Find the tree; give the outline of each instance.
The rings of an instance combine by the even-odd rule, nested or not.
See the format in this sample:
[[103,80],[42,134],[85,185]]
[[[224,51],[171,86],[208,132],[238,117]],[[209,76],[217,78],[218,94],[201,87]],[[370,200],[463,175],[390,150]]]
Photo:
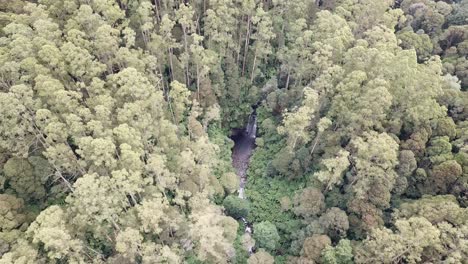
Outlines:
[[433,45],[430,38],[427,34],[421,33],[414,33],[412,28],[408,28],[410,29],[400,31],[397,36],[399,40],[401,40],[400,46],[404,49],[415,49],[418,57],[418,60],[422,61],[427,60],[430,56],[433,50]]
[[447,21],[451,24],[458,25],[466,24],[465,23],[467,19],[468,1],[464,0],[462,0],[453,4],[453,12],[447,17]]
[[411,218],[416,217],[422,217],[431,223],[440,232],[439,243],[429,246],[424,249],[424,257],[429,261],[438,262],[447,259],[456,263],[467,257],[466,247],[462,245],[464,240],[463,237],[466,233],[466,219],[468,212],[459,205],[455,197],[451,195],[439,195],[437,196],[424,196],[418,200],[406,202],[401,205],[401,209],[397,211],[393,215],[395,219]]
[[210,2],[210,9],[206,10],[206,18],[204,27],[205,35],[208,39],[207,48],[215,51],[222,56],[234,56],[234,52],[241,47],[236,42],[235,36],[237,27],[237,22],[236,17],[239,12],[235,5],[232,1],[220,0]]
[[310,125],[318,106],[319,100],[317,92],[310,88],[306,87],[303,91],[304,91],[304,99],[302,103],[302,106],[298,108],[296,112],[292,113],[284,113],[283,121],[284,125],[279,127],[278,128],[278,134],[288,135],[288,146],[292,152],[295,148],[297,144],[307,144],[310,139],[310,133],[308,133],[307,129]]
[[71,74],[73,78],[83,81],[89,82],[93,77],[96,77],[104,72],[105,68],[105,65],[95,60],[94,56],[93,56],[85,49],[77,46],[70,42],[66,42],[61,48],[61,52],[65,62],[65,66],[67,71]]
[[136,257],[140,255],[141,257],[140,249],[142,245],[143,238],[139,231],[128,227],[126,229],[118,233],[116,240],[116,250],[131,261],[135,261]]
[[274,259],[269,253],[262,249],[259,249],[255,254],[251,255],[247,261],[247,264],[272,264],[274,263]]
[[29,142],[33,141],[33,131],[30,120],[30,115],[25,107],[18,98],[15,97],[13,93],[0,93],[0,109],[4,114],[2,120],[2,124],[0,127],[0,131],[3,136],[0,139],[0,147],[10,151],[13,153],[22,154],[26,153],[29,147]]
[[346,237],[346,233],[349,228],[349,224],[348,217],[345,211],[335,207],[332,207],[325,212],[319,219],[319,222],[322,227],[327,233],[329,237],[333,239],[337,239],[342,237]]
[[43,185],[48,178],[40,178],[39,175],[35,174],[32,166],[28,160],[20,158],[13,157],[6,162],[4,166],[4,172],[7,180],[12,189],[17,193],[19,197],[29,200],[41,200],[45,195],[45,189]]
[[24,201],[21,199],[11,195],[7,194],[0,194],[0,202],[1,200],[0,207],[0,232],[7,232],[19,228],[26,222],[27,218],[24,212]]
[[169,107],[170,107],[175,119],[174,121],[176,124],[180,122],[184,119],[184,113],[188,111],[188,107],[190,104],[189,95],[190,97],[190,92],[185,85],[182,84],[177,81],[173,81],[172,83],[171,81],[171,89],[169,93],[169,97],[171,101],[170,103],[169,101]]
[[21,238],[16,245],[8,252],[2,255],[2,258],[0,258],[0,263],[2,264],[17,263],[21,263],[32,264],[40,262],[47,262],[47,258],[41,257],[37,249],[27,241]]
[[401,150],[399,154],[399,158],[398,171],[399,175],[403,177],[408,177],[416,170],[417,166],[417,161],[416,161],[414,153],[410,150]]
[[248,216],[250,209],[250,207],[248,201],[244,199],[237,197],[238,196],[229,195],[224,199],[223,204],[224,207],[228,215],[229,215],[237,219],[242,218],[244,218]]
[[322,252],[322,257],[321,259],[322,263],[327,264],[350,264],[354,263],[353,260],[353,249],[351,245],[351,241],[346,239],[343,239],[339,241],[339,242],[335,247],[329,246],[325,248]]
[[323,211],[324,207],[324,197],[322,193],[317,188],[309,187],[302,190],[301,193],[297,194],[294,199],[294,206],[293,210],[295,214],[307,218],[312,217],[317,215]]
[[240,180],[238,176],[234,173],[230,172],[222,174],[219,180],[224,189],[227,194],[231,194],[238,190],[240,182]]
[[388,10],[393,3],[393,2],[388,0],[382,1],[377,2],[369,0],[363,1],[358,3],[346,1],[336,9],[336,12],[348,20],[354,34],[360,35],[375,25],[383,25],[389,28],[394,28],[395,18],[399,16],[401,11],[397,9],[392,10]]
[[324,168],[318,172],[313,175],[323,184],[325,190],[330,190],[336,185],[340,185],[343,179],[343,175],[348,168],[350,164],[349,159],[348,161],[349,152],[345,150],[339,150],[335,158],[322,159],[321,163]]
[[398,162],[398,145],[391,136],[385,133],[380,134],[373,132],[364,134],[364,137],[359,137],[352,140],[349,145],[351,154],[351,163],[353,167],[353,175],[349,180],[353,183],[350,189],[352,197],[348,202],[348,212],[356,214],[361,221],[356,219],[350,220],[352,229],[369,231],[371,228],[382,224],[381,214],[381,210],[389,207],[391,192],[395,183],[397,176],[394,170]]
[[428,184],[431,186],[431,193],[438,193],[443,194],[447,193],[448,189],[455,183],[462,174],[462,167],[454,160],[449,160],[435,166],[431,171]]
[[275,250],[278,245],[278,243],[280,239],[276,226],[272,223],[268,221],[263,221],[265,222],[256,223],[254,224],[253,229],[254,231],[253,236],[258,246],[259,247],[271,251]]
[[114,184],[109,176],[100,176],[96,174],[87,174],[78,179],[74,185],[75,190],[72,195],[68,196],[66,200],[69,205],[71,213],[75,215],[74,220],[79,226],[88,226],[91,222],[90,228],[97,234],[103,237],[108,229],[120,230],[119,219],[119,215],[124,212],[124,209],[129,203],[125,193],[117,190],[117,188]]
[[[248,261],[243,246],[254,246],[251,238],[240,235],[236,218],[245,217],[252,223],[258,249],[248,262],[337,263],[400,262],[461,263],[468,258],[466,247],[466,211],[468,186],[467,121],[468,47],[465,0],[382,0],[308,0],[191,0],[124,0],[0,1],[0,191],[0,263],[227,263]],[[229,138],[231,129],[242,127],[254,107],[260,128],[248,170],[247,201],[234,197],[240,180],[232,171],[231,149],[234,143]]]
[[255,30],[251,37],[254,41],[253,48],[253,58],[251,74],[250,82],[252,83],[256,75],[257,60],[266,59],[272,52],[272,47],[270,42],[275,36],[275,35],[272,29],[272,22],[270,17],[268,13],[261,7],[256,8],[256,14],[252,18],[252,23]]
[[68,215],[63,209],[57,206],[49,207],[40,214],[35,221],[28,229],[27,233],[31,236],[34,244],[41,244],[43,245],[49,259],[51,260],[67,258],[71,261],[78,261],[76,262],[84,261],[84,247],[82,243],[79,239],[74,238],[68,229]]
[[355,256],[356,263],[365,263],[370,260],[372,260],[383,263],[387,263],[403,261],[410,263],[417,263],[422,261],[424,256],[423,253],[427,247],[434,246],[439,242],[440,231],[424,218],[420,217],[413,217],[408,219],[397,220],[395,224],[398,231],[394,233],[390,230],[386,228],[380,229],[375,229],[370,233],[368,238],[357,248]]
[[238,223],[232,218],[221,215],[221,208],[217,206],[210,204],[208,200],[203,193],[202,194],[198,194],[191,198],[190,205],[193,212],[191,216],[192,222],[189,232],[191,236],[199,241],[195,249],[195,251],[199,259],[203,261],[218,263],[228,263],[228,261],[234,257],[235,253],[232,243],[235,238],[238,227]]
[[175,14],[178,22],[181,26],[183,33],[184,52],[182,55],[181,60],[184,65],[186,74],[185,78],[187,86],[190,86],[189,65],[189,50],[188,35],[195,31],[196,26],[193,20],[194,12],[192,6],[183,4],[176,10]]
[[320,261],[321,252],[326,248],[330,246],[331,245],[331,241],[329,237],[325,235],[317,235],[315,234],[305,239],[301,253],[301,255],[305,257],[314,261]]

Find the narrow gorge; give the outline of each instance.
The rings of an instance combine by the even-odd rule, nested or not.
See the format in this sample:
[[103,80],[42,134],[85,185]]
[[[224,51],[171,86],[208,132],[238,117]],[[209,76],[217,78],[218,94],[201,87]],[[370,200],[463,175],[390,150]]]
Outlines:
[[[238,129],[234,131],[232,137],[231,137],[235,144],[232,151],[232,155],[233,167],[235,168],[236,172],[240,179],[239,184],[239,188],[238,192],[239,198],[247,199],[245,192],[245,186],[247,182],[247,172],[252,154],[256,146],[255,142],[257,130],[257,116],[255,108],[250,115],[246,127],[242,129]],[[251,225],[243,216],[241,220],[246,227],[245,229],[245,233],[252,234],[252,229]],[[253,248],[251,247],[247,249],[250,255],[253,251]]]

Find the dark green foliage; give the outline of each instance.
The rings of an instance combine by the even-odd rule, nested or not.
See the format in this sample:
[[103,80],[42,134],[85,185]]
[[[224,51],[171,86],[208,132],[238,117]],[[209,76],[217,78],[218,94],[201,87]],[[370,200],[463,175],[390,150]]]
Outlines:
[[224,199],[223,204],[224,207],[228,215],[234,217],[232,218],[238,219],[246,217],[249,215],[250,207],[249,202],[246,200],[233,195],[229,195]]
[[260,248],[264,248],[270,251],[272,251],[276,249],[278,245],[280,238],[276,226],[272,223],[268,221],[264,221],[254,224],[254,227],[253,225],[254,232],[253,236],[256,241],[258,247]]
[[257,222],[268,221],[275,224],[281,236],[281,250],[287,250],[293,238],[293,234],[302,226],[301,221],[297,219],[292,211],[292,202],[295,190],[299,189],[304,186],[304,182],[300,180],[293,181],[278,177],[272,178],[266,174],[274,174],[275,170],[270,166],[271,157],[275,152],[279,145],[271,143],[263,147],[258,147],[255,151],[251,159],[251,163],[248,173],[248,181],[246,190],[246,194],[251,204],[251,210],[248,219],[251,222]]

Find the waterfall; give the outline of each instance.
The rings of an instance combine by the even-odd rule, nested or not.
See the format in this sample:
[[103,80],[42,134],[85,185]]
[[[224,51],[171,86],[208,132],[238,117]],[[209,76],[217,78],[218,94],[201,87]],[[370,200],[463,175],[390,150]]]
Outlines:
[[251,138],[256,138],[257,122],[257,116],[255,112],[254,112],[250,114],[247,126],[245,131],[247,136]]

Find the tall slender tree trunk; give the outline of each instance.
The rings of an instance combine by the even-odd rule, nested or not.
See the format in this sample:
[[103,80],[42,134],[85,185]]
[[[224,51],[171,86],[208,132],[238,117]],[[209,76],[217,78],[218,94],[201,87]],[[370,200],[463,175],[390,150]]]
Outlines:
[[189,65],[187,61],[185,73],[186,77],[186,84],[188,88],[190,86],[189,71]]
[[197,76],[197,99],[199,103],[200,101],[200,78],[199,69],[199,65],[197,62],[196,66]]
[[312,148],[310,152],[310,154],[311,156],[314,152],[319,140],[321,133],[317,132],[317,135],[314,141],[313,147]]
[[248,53],[248,48],[250,36],[250,20],[251,20],[250,16],[248,16],[247,25],[247,31],[245,40],[244,53],[243,63],[241,76],[244,76],[245,70],[246,60]]
[[141,31],[143,38],[145,46],[146,48],[148,45],[148,40],[147,35],[144,30],[141,30]]
[[[187,55],[189,54],[188,47],[187,35],[186,28],[183,26],[182,26],[184,38],[184,43],[185,51],[187,54]],[[185,66],[186,76],[186,83],[187,89],[189,86],[189,62],[187,61]]]
[[257,53],[256,50],[254,54],[253,66],[252,67],[251,78],[250,80],[252,85],[254,77],[255,73],[256,61],[257,57]]
[[239,33],[239,40],[237,52],[236,64],[239,70],[240,64],[239,66],[240,57],[242,42],[242,35],[240,30]]
[[172,117],[174,124],[178,124],[178,122],[177,121],[173,110],[172,103],[170,98],[168,98],[168,103],[169,107]]
[[161,74],[162,87],[163,91],[163,95],[166,99],[167,101],[168,94],[166,90],[165,80],[164,79],[164,75],[161,64],[158,65],[158,66],[160,74]]
[[288,91],[290,79],[290,69],[288,66],[288,70],[286,83],[285,87]]
[[173,71],[173,61],[172,57],[173,55],[172,48],[169,48],[169,54],[170,70],[170,77],[172,82],[174,80]]
[[161,17],[160,16],[159,5],[158,0],[154,0],[154,4],[156,13],[156,22],[159,23]]
[[198,35],[202,36],[201,28],[200,23],[200,17],[197,17],[196,21],[198,23],[196,24],[197,26]]

